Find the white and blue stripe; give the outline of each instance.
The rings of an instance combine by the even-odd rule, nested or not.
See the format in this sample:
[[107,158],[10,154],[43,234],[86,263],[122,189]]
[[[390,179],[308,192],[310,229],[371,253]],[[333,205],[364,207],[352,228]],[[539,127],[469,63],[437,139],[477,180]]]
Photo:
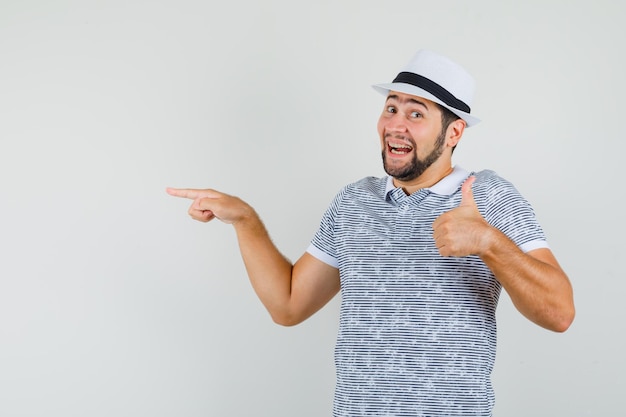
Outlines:
[[[315,257],[340,269],[341,297],[340,324],[335,353],[337,381],[333,416],[490,416],[494,403],[494,395],[490,380],[496,352],[496,330],[495,313],[501,287],[488,267],[476,256],[458,258],[440,256],[432,238],[432,224],[439,215],[458,206],[461,200],[460,186],[470,174],[458,167],[452,173],[430,189],[423,189],[407,196],[401,189],[393,187],[391,178],[365,178],[342,189],[337,195],[325,214],[308,250]],[[473,191],[479,210],[488,222],[503,232],[524,250],[547,246],[544,235],[529,204],[511,184],[491,171],[477,172]]]

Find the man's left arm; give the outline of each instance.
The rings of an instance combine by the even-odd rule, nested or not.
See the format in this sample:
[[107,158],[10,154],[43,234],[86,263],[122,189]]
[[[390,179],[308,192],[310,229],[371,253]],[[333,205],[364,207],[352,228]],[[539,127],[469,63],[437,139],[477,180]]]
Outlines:
[[442,256],[461,256],[478,255],[492,271],[509,295],[516,308],[528,319],[545,328],[553,331],[562,332],[568,329],[574,318],[575,312],[571,283],[550,249],[546,248],[536,249],[525,253],[502,232],[488,223],[481,215],[475,203],[471,187],[475,179],[471,177],[462,185],[462,200],[460,206],[441,215],[433,224],[435,242]]

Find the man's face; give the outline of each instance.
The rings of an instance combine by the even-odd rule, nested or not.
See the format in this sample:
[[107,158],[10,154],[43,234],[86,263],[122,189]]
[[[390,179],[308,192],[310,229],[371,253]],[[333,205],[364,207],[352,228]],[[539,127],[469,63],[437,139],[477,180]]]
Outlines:
[[401,181],[410,181],[418,177],[440,158],[445,148],[445,133],[442,129],[441,111],[435,103],[426,99],[392,91],[387,98],[384,109],[378,121],[378,131],[380,135],[384,168],[387,174]]

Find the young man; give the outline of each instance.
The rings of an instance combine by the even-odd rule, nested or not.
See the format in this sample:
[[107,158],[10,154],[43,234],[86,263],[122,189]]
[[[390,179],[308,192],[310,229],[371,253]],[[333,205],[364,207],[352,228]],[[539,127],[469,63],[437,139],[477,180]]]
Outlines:
[[278,324],[297,325],[320,309],[341,290],[340,325],[336,348],[337,381],[334,406],[334,416],[490,416],[495,401],[490,379],[496,352],[495,310],[503,286],[518,310],[530,320],[547,329],[559,332],[566,331],[575,316],[571,284],[549,248],[530,205],[511,184],[490,170],[471,173],[452,165],[451,156],[465,129],[480,121],[470,114],[475,80],[459,65],[429,50],[420,50],[392,83],[373,86],[387,97],[378,124],[384,168],[389,177],[380,178],[368,177],[341,189],[324,215],[309,248],[295,264],[284,258],[272,242],[256,211],[241,199],[213,190],[167,189],[170,195],[194,200],[188,212],[194,219],[206,222],[215,218],[233,224],[250,280],[258,296]]

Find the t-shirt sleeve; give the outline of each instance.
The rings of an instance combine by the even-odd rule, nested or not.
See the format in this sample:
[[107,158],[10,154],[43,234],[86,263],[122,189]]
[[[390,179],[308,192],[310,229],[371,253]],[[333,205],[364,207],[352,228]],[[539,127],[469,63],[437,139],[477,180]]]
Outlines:
[[320,225],[311,242],[307,250],[308,253],[325,263],[336,268],[338,267],[338,257],[336,252],[335,237],[335,227],[340,205],[346,193],[346,187],[336,195],[320,221]]
[[477,202],[486,220],[510,238],[522,251],[527,252],[534,249],[549,248],[545,234],[536,217],[534,210],[530,204],[511,183],[494,174],[483,177],[483,187],[478,186],[474,196],[484,194]]

